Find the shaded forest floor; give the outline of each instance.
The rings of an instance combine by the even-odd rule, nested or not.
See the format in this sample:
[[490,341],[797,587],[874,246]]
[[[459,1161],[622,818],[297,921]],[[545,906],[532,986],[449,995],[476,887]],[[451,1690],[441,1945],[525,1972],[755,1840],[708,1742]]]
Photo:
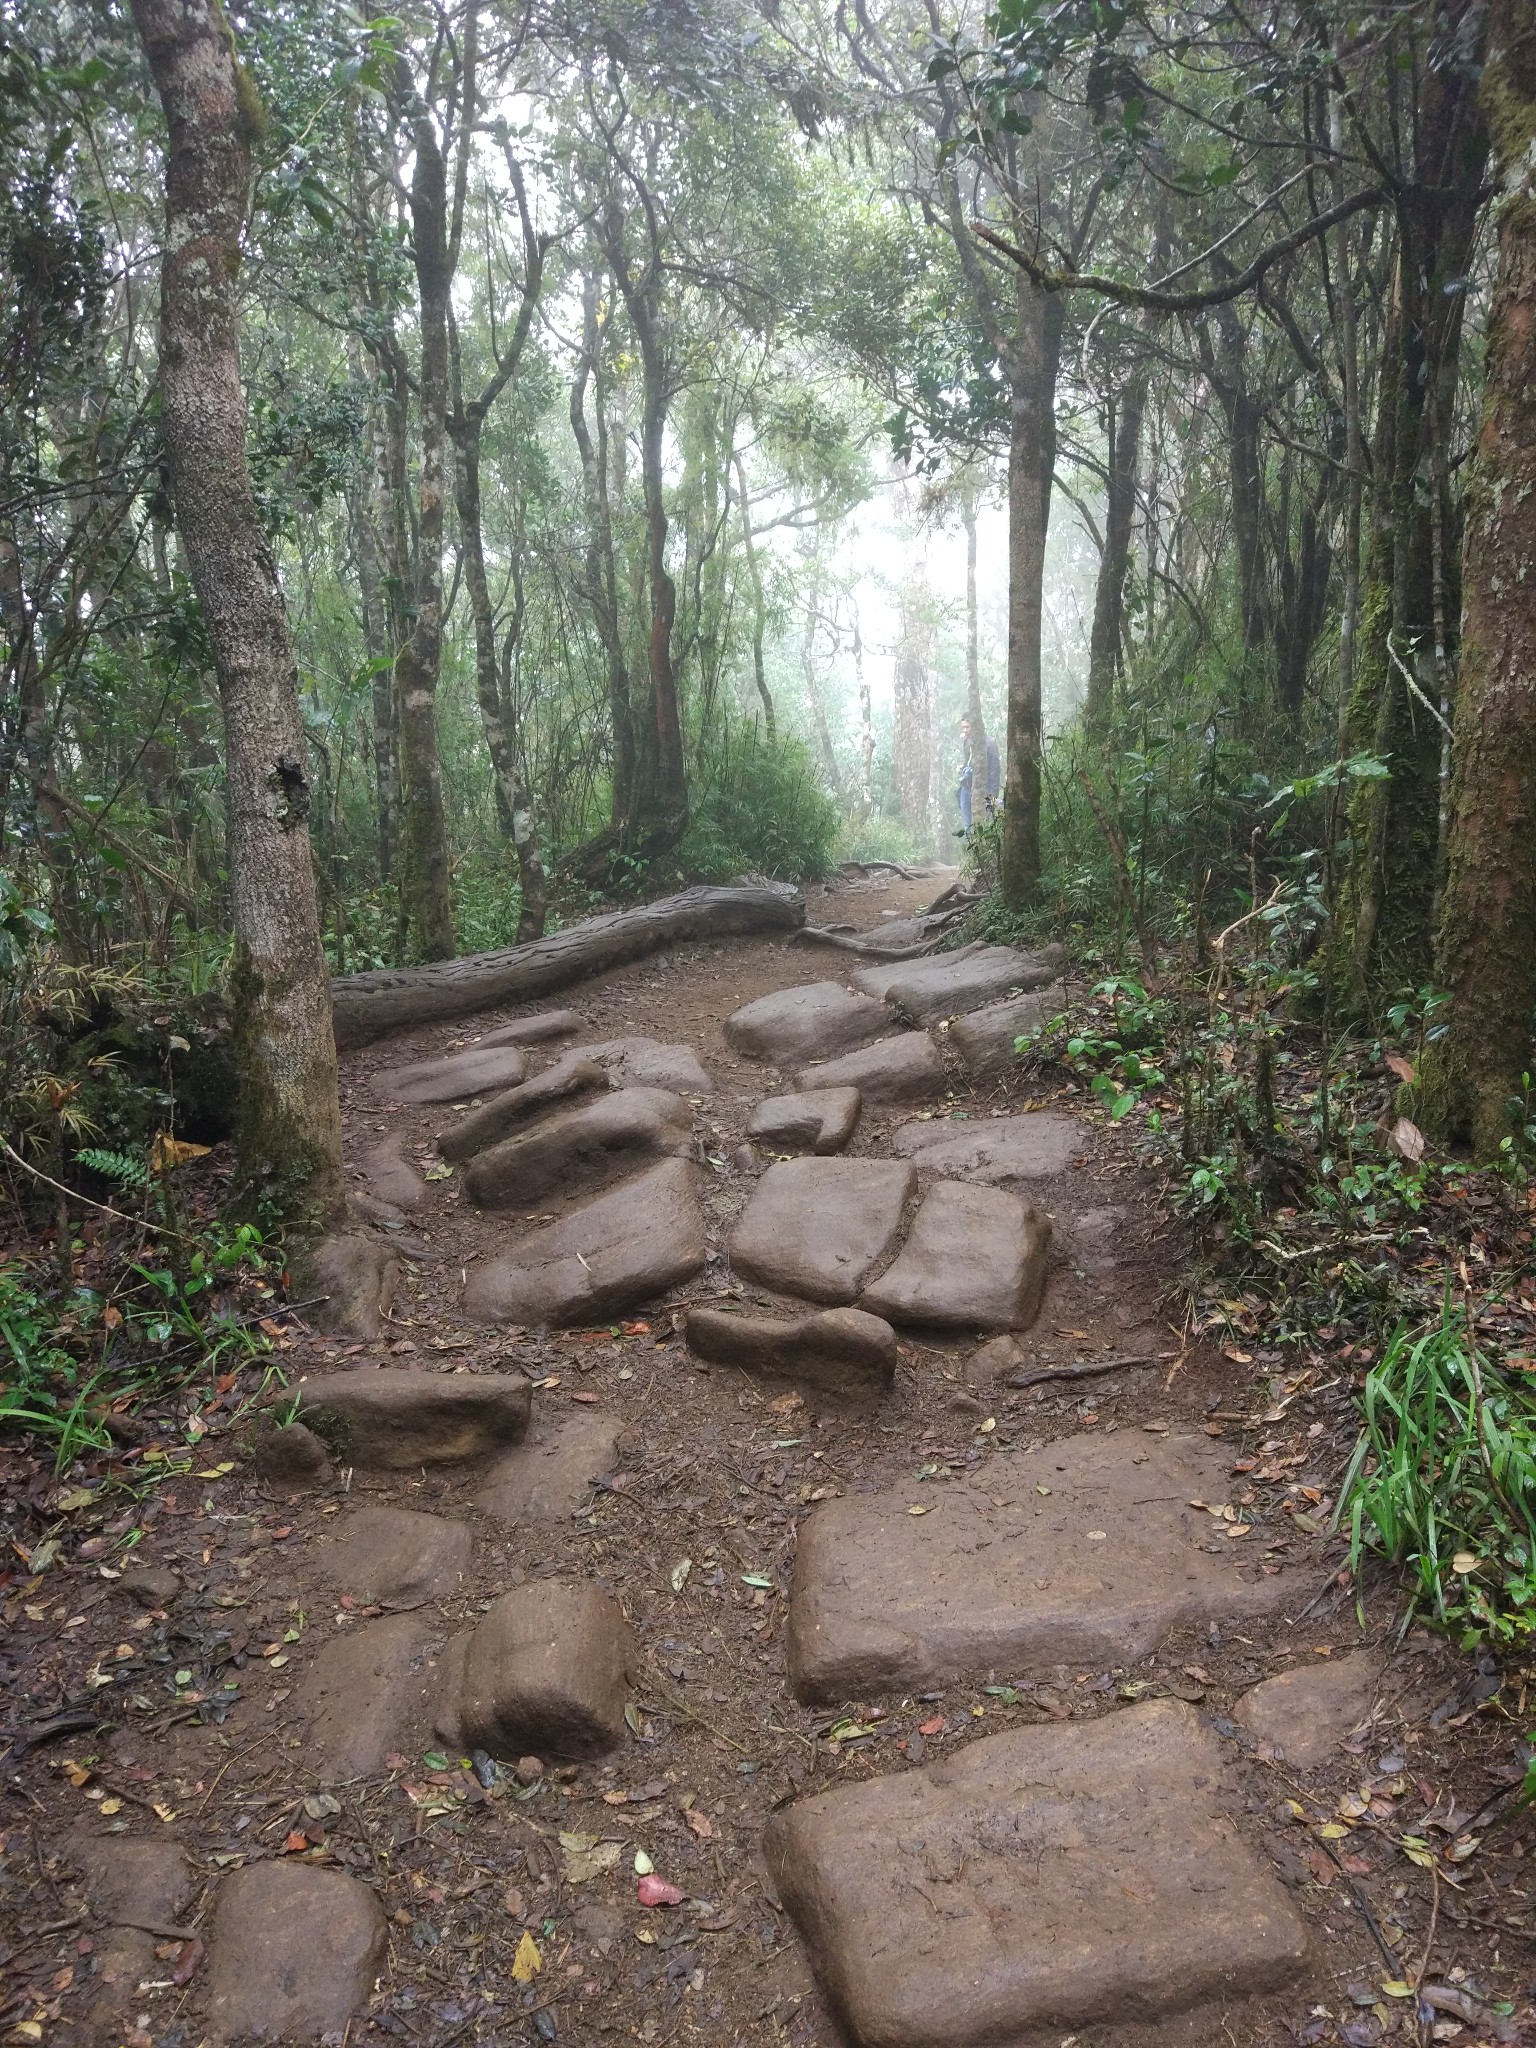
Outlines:
[[[1326,1517],[1359,1424],[1349,1363],[1296,1368],[1281,1353],[1190,1337],[1189,1246],[1158,1179],[1058,1070],[935,1111],[963,1119],[1048,1105],[1081,1118],[1081,1142],[1064,1170],[1030,1189],[1054,1217],[1055,1253],[1043,1311],[1024,1345],[1031,1366],[1156,1355],[1158,1363],[1012,1392],[965,1342],[903,1343],[895,1392],[872,1414],[838,1410],[690,1359],[672,1318],[701,1299],[762,1297],[718,1264],[643,1320],[542,1338],[463,1323],[456,1307],[463,1272],[498,1242],[498,1220],[461,1206],[457,1177],[435,1180],[399,1241],[407,1276],[376,1344],[340,1343],[274,1307],[271,1355],[140,1416],[134,1456],[96,1456],[65,1476],[15,1444],[0,1453],[0,1506],[22,1562],[3,1583],[8,1732],[0,1823],[7,2040],[190,2048],[208,2033],[202,1970],[207,1909],[222,1872],[279,1854],[354,1873],[377,1888],[390,1922],[389,1966],[370,2014],[346,2038],[426,2043],[626,2040],[834,2048],[838,2036],[758,1852],[769,1815],[797,1795],[936,1761],[1001,1728],[1110,1715],[1128,1700],[1169,1696],[1195,1704],[1230,1748],[1243,1792],[1229,1819],[1291,1891],[1312,1942],[1307,1977],[1287,1994],[1228,2002],[1221,2037],[1240,2044],[1535,2041],[1536,1833],[1507,1816],[1452,1865],[1441,1854],[1511,1782],[1536,1699],[1417,1626],[1400,1637],[1398,1589],[1384,1573],[1352,1588]],[[914,1495],[981,1478],[1006,1492],[1014,1456],[1070,1437],[1198,1431],[1230,1454],[1234,1496],[1282,1554],[1299,1592],[1280,1618],[1189,1634],[1137,1663],[1060,1672],[1056,1684],[951,1686],[922,1698],[803,1709],[785,1685],[784,1619],[798,1526],[812,1501],[902,1484]],[[475,1528],[474,1566],[439,1615],[445,1634],[510,1584],[555,1575],[609,1584],[638,1632],[644,1658],[628,1750],[487,1791],[432,1739],[333,1798],[305,1773],[305,1663],[358,1618],[324,1561],[336,1520],[361,1499],[432,1511]],[[506,1526],[479,1512],[473,1475],[355,1476],[345,1494],[276,1499],[253,1476],[237,1419],[278,1363],[288,1378],[343,1365],[527,1373],[539,1424],[591,1412],[619,1422],[622,1471],[560,1524]],[[769,990],[844,974],[843,958],[776,939],[687,946],[571,991],[587,1038],[640,1034],[693,1047],[718,1084],[701,1117],[710,1239],[724,1239],[755,1182],[737,1151],[764,1080],[722,1037],[724,1017]],[[1309,1772],[1240,1737],[1231,1707],[1259,1679],[1365,1647],[1382,1657],[1377,1713],[1368,1730]],[[471,1043],[499,1014],[400,1037],[345,1061],[344,1107],[350,1158],[389,1134],[423,1168],[445,1111],[384,1107],[367,1086],[374,1071]],[[129,1901],[115,1928],[87,1909],[84,1877],[103,1838],[178,1845],[195,1871],[194,1895],[170,1917]],[[875,928],[928,902],[939,884],[882,876],[811,898],[810,919]],[[1192,2021],[1081,2030],[1081,2048],[1213,2040],[1209,2011]],[[666,1914],[636,1904],[635,1851],[687,1896]],[[867,1113],[850,1150],[876,1156],[907,1111]],[[537,1941],[541,1968],[525,1986],[511,1972],[525,1933]],[[24,1735],[73,1710],[80,1727],[28,1745]],[[57,1562],[29,1575],[24,1561],[57,1528]],[[571,1842],[623,1843],[607,1867]],[[123,1981],[104,1991],[96,1964],[110,1953]],[[112,1702],[106,1726],[82,1707],[99,1696]],[[1412,1995],[1429,1983],[1447,1994],[1431,2009]]]

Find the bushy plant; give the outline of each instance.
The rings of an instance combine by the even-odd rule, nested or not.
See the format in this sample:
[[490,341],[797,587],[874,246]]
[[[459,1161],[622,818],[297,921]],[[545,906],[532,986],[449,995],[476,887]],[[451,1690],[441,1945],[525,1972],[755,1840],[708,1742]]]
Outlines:
[[830,867],[840,822],[836,805],[820,785],[808,750],[797,739],[781,736],[771,743],[755,725],[726,726],[695,767],[689,826],[670,862],[678,881],[727,881],[742,873],[759,873],[775,879],[798,881],[820,877]]

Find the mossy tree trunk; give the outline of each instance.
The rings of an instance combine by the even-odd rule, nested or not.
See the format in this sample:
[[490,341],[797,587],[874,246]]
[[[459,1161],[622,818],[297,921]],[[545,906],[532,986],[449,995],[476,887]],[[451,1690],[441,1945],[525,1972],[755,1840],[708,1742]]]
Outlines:
[[1452,997],[1448,1028],[1427,1050],[1421,1074],[1421,1114],[1440,1138],[1468,1142],[1480,1158],[1496,1157],[1532,1062],[1532,1031],[1536,1002],[1536,41],[1527,0],[1492,0],[1488,59],[1481,89],[1494,149],[1499,197],[1497,281],[1487,329],[1484,410],[1467,507],[1460,682],[1450,807],[1448,872],[1439,922],[1436,980]]
[[1361,602],[1358,666],[1344,733],[1348,752],[1377,754],[1390,764],[1390,778],[1358,782],[1350,811],[1350,853],[1339,935],[1339,984],[1361,1000],[1426,980],[1431,966],[1434,907],[1441,871],[1442,744],[1455,664],[1457,509],[1450,487],[1448,451],[1459,364],[1467,275],[1472,261],[1487,153],[1487,133],[1476,90],[1484,30],[1481,0],[1456,0],[1418,97],[1412,174],[1395,192],[1398,255],[1385,341]]
[[263,529],[248,470],[246,402],[240,380],[237,279],[251,187],[251,146],[260,122],[260,106],[236,62],[230,30],[211,0],[134,0],[134,16],[169,127],[160,340],[161,428],[178,525],[212,650],[225,717],[228,850],[235,942],[232,982],[240,1079],[237,1138],[242,1175],[255,1188],[281,1192],[290,1211],[318,1218],[337,1204],[340,1190],[340,1128],[328,974],[321,944],[308,819],[311,798],[294,654],[273,552]]

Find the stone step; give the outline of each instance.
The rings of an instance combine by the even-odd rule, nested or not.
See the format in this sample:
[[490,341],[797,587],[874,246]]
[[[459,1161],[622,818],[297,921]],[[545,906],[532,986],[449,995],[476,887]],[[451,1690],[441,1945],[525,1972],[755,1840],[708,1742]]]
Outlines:
[[299,2043],[329,2037],[339,2042],[365,2010],[387,1955],[387,1926],[378,1896],[367,1884],[337,1871],[286,1859],[251,1864],[222,1879],[215,1908],[206,1985],[207,2014],[215,2041],[248,2038]]
[[576,1012],[568,1009],[556,1009],[516,1020],[480,1036],[478,1043],[480,1048],[533,1044],[574,1035],[582,1028],[582,1020]]
[[614,1597],[596,1585],[548,1579],[521,1586],[497,1598],[474,1628],[455,1638],[445,1654],[438,1728],[444,1738],[462,1750],[480,1748],[501,1762],[530,1754],[546,1760],[577,1761],[599,1756],[616,1747],[624,1737],[630,1673],[639,1658],[633,1633]]
[[766,1862],[853,2048],[1012,2048],[1012,2044],[1058,2042],[1071,2029],[1157,2022],[1289,1985],[1306,1960],[1305,1926],[1278,1881],[1239,1836],[1228,1813],[1240,1804],[1218,1745],[1189,1706],[1162,1700],[1075,1724],[1026,1727],[972,1743],[939,1765],[902,1772],[801,1800],[769,1821]]
[[782,1067],[835,1056],[865,1045],[889,1031],[892,1021],[884,1005],[869,994],[852,993],[841,983],[829,980],[772,992],[740,1008],[724,1021],[724,1035],[733,1049],[747,1057]]
[[843,1307],[792,1320],[750,1317],[708,1308],[694,1309],[686,1319],[686,1342],[691,1353],[709,1363],[792,1384],[833,1398],[863,1401],[873,1400],[888,1392],[894,1382],[897,1354],[896,1335],[889,1323],[859,1309]]
[[757,1140],[774,1149],[829,1155],[841,1151],[854,1135],[862,1105],[859,1089],[852,1087],[833,1087],[802,1094],[789,1094],[769,1098],[757,1104],[746,1127],[746,1138]]
[[618,1440],[625,1426],[619,1417],[578,1413],[556,1427],[536,1424],[527,1442],[496,1460],[475,1500],[480,1512],[508,1523],[565,1521],[592,1497],[595,1481],[616,1471]]
[[889,1267],[860,1296],[860,1306],[897,1324],[996,1331],[1028,1329],[1036,1319],[1049,1265],[1050,1221],[1031,1201],[1000,1189],[942,1181],[931,1186],[921,1200],[902,1249]]
[[553,1327],[595,1323],[655,1298],[699,1272],[706,1262],[706,1246],[697,1167],[687,1160],[665,1160],[645,1174],[624,1182],[552,1224],[522,1237],[504,1254],[472,1266],[462,1299],[463,1313],[474,1321]]
[[295,1262],[293,1295],[304,1305],[304,1313],[315,1328],[372,1342],[380,1336],[398,1282],[400,1267],[398,1253],[380,1238],[362,1230],[347,1230],[326,1236],[305,1251]]
[[771,1288],[814,1302],[845,1306],[855,1300],[872,1270],[896,1246],[906,1206],[916,1191],[916,1173],[906,1161],[812,1158],[777,1162],[761,1176],[731,1240],[732,1269]]
[[915,1484],[824,1502],[800,1530],[788,1630],[788,1667],[795,1694],[809,1705],[920,1691],[957,1681],[1056,1680],[1062,1670],[1097,1673],[1138,1663],[1174,1630],[1283,1611],[1302,1575],[1267,1557],[1263,1529],[1238,1538],[1194,1500],[1218,1506],[1228,1501],[1227,1456],[1205,1436],[1155,1436],[1129,1431],[1102,1437],[1079,1434],[1042,1447],[988,1456],[984,1474],[939,1485]]
[[940,1117],[903,1124],[891,1133],[891,1148],[898,1156],[911,1157],[920,1169],[988,1185],[1021,1179],[1049,1178],[1067,1171],[1073,1156],[1082,1152],[1088,1140],[1084,1127],[1069,1115],[1043,1110],[1034,1114],[956,1119]]
[[307,1779],[323,1784],[343,1784],[381,1772],[389,1755],[400,1751],[419,1752],[431,1729],[433,1708],[440,1691],[439,1669],[434,1652],[442,1630],[431,1617],[405,1611],[374,1620],[349,1622],[314,1653],[295,1690],[290,1710],[304,1726],[304,1766]]
[[646,1086],[668,1089],[679,1094],[704,1100],[712,1098],[716,1085],[691,1046],[679,1043],[667,1043],[641,1036],[624,1036],[573,1049],[582,1057],[601,1065],[610,1076],[611,1085],[623,1087]]
[[607,1090],[611,1084],[606,1068],[578,1053],[569,1053],[540,1075],[496,1095],[479,1109],[471,1111],[437,1134],[436,1145],[442,1159],[455,1165],[484,1151],[549,1112],[578,1098]]
[[803,1067],[794,1076],[796,1090],[803,1091],[856,1087],[866,1105],[931,1101],[947,1093],[951,1083],[935,1042],[927,1032],[902,1032],[818,1065]]
[[1232,1719],[1257,1741],[1266,1744],[1293,1765],[1309,1769],[1323,1762],[1370,1717],[1378,1699],[1382,1674],[1381,1657],[1367,1650],[1310,1661],[1266,1680],[1242,1695],[1233,1710]]
[[1028,1035],[1061,1011],[1065,998],[1059,984],[1038,992],[1028,993],[980,1008],[955,1018],[947,1028],[947,1043],[974,1085],[992,1085],[1018,1072],[1017,1039]]
[[339,1520],[330,1540],[317,1544],[314,1562],[343,1593],[353,1596],[361,1606],[413,1607],[447,1598],[469,1573],[474,1537],[469,1524],[431,1514],[384,1505],[357,1506]]
[[382,1070],[373,1076],[370,1086],[375,1098],[417,1106],[471,1099],[522,1083],[527,1073],[527,1057],[514,1045],[482,1047],[404,1066]]
[[300,1382],[297,1416],[319,1435],[340,1462],[365,1469],[404,1470],[477,1460],[521,1440],[527,1430],[531,1405],[530,1382],[518,1375],[455,1374],[364,1369]]
[[855,987],[881,999],[887,1007],[921,1026],[973,1011],[1009,995],[1046,986],[1062,975],[1066,953],[1058,944],[1032,956],[1007,947],[986,946],[866,969],[854,976]]
[[[162,1837],[140,1838],[95,1835],[85,1824],[70,1837],[69,1854],[85,1881],[90,1911],[97,1928],[94,1937],[92,2006],[98,2021],[111,2013],[140,2010],[138,1988],[141,1980],[156,1973],[156,1938],[144,1924],[178,1925],[197,1888],[187,1854],[180,1844]],[[129,2038],[126,2029],[113,2040]]]
[[426,1186],[420,1175],[402,1156],[403,1136],[393,1134],[365,1151],[359,1161],[359,1169],[374,1197],[399,1211],[410,1211],[420,1206],[426,1197]]
[[478,1208],[527,1209],[553,1194],[567,1196],[589,1193],[659,1158],[688,1158],[695,1150],[693,1110],[679,1095],[656,1087],[626,1087],[562,1112],[483,1151],[471,1162],[464,1176],[465,1193]]

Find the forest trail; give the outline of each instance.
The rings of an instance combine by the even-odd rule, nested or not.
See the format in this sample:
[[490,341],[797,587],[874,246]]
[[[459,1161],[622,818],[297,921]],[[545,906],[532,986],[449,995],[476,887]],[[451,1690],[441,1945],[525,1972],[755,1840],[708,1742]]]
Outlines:
[[[1371,1841],[1316,1834],[1340,1800],[1390,1786],[1449,1667],[1421,1635],[1388,1662],[1386,1600],[1366,1635],[1332,1578],[1338,1550],[1309,1519],[1327,1389],[1185,1343],[1167,1316],[1182,1249],[1141,1169],[1107,1135],[1030,1092],[990,1050],[1063,992],[1009,997],[1024,971],[975,952],[868,971],[858,958],[776,938],[691,945],[575,988],[531,1040],[510,1012],[392,1039],[344,1061],[343,1111],[361,1223],[335,1267],[354,1332],[280,1337],[298,1415],[245,1459],[165,1482],[145,1509],[137,1562],[34,1630],[113,1701],[114,1732],[38,1749],[16,1768],[36,1807],[32,1938],[60,1955],[47,2041],[188,2045],[205,2040],[788,2043],[923,2048],[1073,2040],[1085,2047],[1368,2038],[1418,1943],[1367,1901]],[[812,902],[812,920],[886,930],[935,894],[932,877],[875,876]],[[1358,2029],[1338,2037],[1308,2017],[1322,2007]]]

